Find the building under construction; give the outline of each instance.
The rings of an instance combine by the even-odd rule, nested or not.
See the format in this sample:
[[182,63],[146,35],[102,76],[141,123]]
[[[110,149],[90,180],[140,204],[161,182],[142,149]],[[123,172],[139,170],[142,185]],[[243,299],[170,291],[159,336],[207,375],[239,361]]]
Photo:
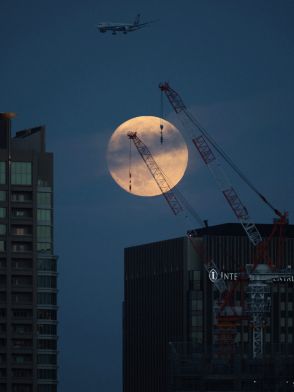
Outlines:
[[[240,279],[243,270],[256,261],[256,248],[249,241],[240,224],[225,224],[204,228],[193,232],[193,239],[187,237],[174,239],[129,248],[125,249],[125,279],[123,333],[123,378],[124,392],[209,391],[283,391],[294,390],[293,298],[294,292],[294,225],[284,224],[284,234],[272,232],[273,224],[256,225],[263,238],[270,238],[267,242],[267,255],[272,265],[281,271],[285,268],[285,276],[270,281],[267,301],[271,304],[264,316],[261,333],[262,339],[262,355],[254,357],[253,350],[254,325],[248,299],[248,281]],[[230,287],[226,309],[233,309],[232,315],[224,312],[221,320],[216,318],[216,310],[219,306],[219,292],[206,270],[204,257],[217,263],[219,273]],[[192,241],[202,245],[204,253],[195,251]],[[234,314],[234,308],[240,311]]]

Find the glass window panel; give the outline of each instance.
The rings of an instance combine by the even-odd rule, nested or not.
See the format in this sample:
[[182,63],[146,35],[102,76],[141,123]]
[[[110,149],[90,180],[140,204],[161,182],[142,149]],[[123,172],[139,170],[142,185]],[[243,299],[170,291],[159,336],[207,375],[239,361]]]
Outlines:
[[32,303],[32,294],[30,293],[13,293],[12,296],[12,303],[15,304],[27,304],[27,305]]
[[51,210],[42,209],[38,209],[37,212],[37,218],[38,222],[40,222],[44,223],[51,224]]
[[51,193],[47,193],[39,192],[37,194],[37,204],[38,206],[47,207],[51,208]]
[[0,218],[5,218],[6,216],[6,208],[0,207]]
[[39,384],[38,387],[37,392],[57,392],[57,386],[53,384],[52,385],[50,384]]
[[0,224],[0,235],[5,235],[6,233],[6,225],[2,224]]
[[51,243],[39,243],[41,242],[37,243],[37,251],[40,252],[51,252],[52,250],[52,248]]
[[13,309],[12,314],[13,318],[16,319],[28,319],[32,318],[32,310],[22,309]]
[[0,201],[6,201],[6,191],[0,191]]
[[53,365],[57,363],[56,356],[55,354],[39,354],[38,357],[38,361],[37,359],[38,364],[51,364]]
[[56,325],[52,324],[41,324],[37,325],[37,330],[40,335],[56,335],[57,331]]
[[19,275],[17,276],[12,276],[11,281],[12,281],[12,285],[15,286],[28,287],[32,286],[32,278],[31,276]]
[[38,378],[43,379],[56,379],[57,375],[56,369],[38,369]]
[[32,267],[32,260],[30,259],[12,259],[12,264],[14,269],[21,270],[30,270]]
[[31,235],[32,233],[32,227],[30,226],[13,226],[12,229],[12,233],[15,235],[21,235],[19,236],[25,235],[23,236]]
[[30,162],[12,162],[12,164],[11,181],[13,185],[32,185],[32,163]]
[[0,244],[0,251],[3,251],[1,252],[5,251],[5,241],[2,241],[1,239]]
[[56,305],[56,293],[38,293],[37,296],[37,303],[40,304],[47,305],[45,304]]
[[39,339],[37,345],[37,346],[39,349],[52,350],[56,350],[57,346],[57,344],[56,340],[51,339],[49,340],[43,339]]
[[37,226],[37,239],[38,241],[51,242],[51,227],[49,226]]
[[36,285],[40,288],[56,288],[56,276],[38,276],[38,285]]
[[15,243],[17,242],[13,243],[12,244],[12,251],[15,252],[27,252],[32,251],[32,243],[27,242],[19,243]]
[[41,320],[56,320],[57,314],[56,310],[41,309],[43,310],[37,310],[37,318]]
[[0,184],[5,184],[6,182],[6,162],[0,162]]
[[25,191],[20,192],[14,191],[16,192],[12,192],[12,197],[11,195],[12,201],[17,202],[28,202],[32,201],[32,193],[30,192]]
[[202,317],[200,316],[192,316],[192,326],[202,326]]
[[56,260],[54,259],[38,259],[38,270],[41,271],[56,271]]

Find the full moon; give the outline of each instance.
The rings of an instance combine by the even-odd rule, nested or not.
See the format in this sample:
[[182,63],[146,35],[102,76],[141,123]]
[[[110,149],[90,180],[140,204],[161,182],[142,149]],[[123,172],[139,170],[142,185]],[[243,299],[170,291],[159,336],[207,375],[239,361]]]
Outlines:
[[[147,146],[156,162],[168,180],[169,185],[173,187],[180,181],[184,174],[187,166],[188,158],[188,150],[185,142],[181,134],[176,127],[167,121],[153,116],[139,116],[131,119],[121,124],[112,135],[108,145],[107,156],[108,165],[110,173],[115,182],[126,191],[139,196],[153,196],[160,195],[161,191],[136,148],[132,140],[129,139],[128,132],[136,132],[139,139]],[[163,138],[161,143],[161,134],[160,125],[163,125],[162,134]],[[131,172],[131,192],[129,188],[130,180],[129,172]]]

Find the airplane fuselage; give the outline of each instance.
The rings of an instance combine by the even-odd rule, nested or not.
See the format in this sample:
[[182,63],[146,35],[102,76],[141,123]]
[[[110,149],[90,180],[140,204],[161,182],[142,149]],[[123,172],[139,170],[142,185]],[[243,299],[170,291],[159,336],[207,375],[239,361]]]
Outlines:
[[154,22],[155,21],[146,22],[144,23],[140,23],[140,14],[138,14],[135,19],[133,23],[122,23],[106,22],[102,22],[97,25],[98,30],[102,33],[109,31],[113,32],[112,33],[112,34],[116,34],[117,32],[121,32],[125,34],[138,30]]

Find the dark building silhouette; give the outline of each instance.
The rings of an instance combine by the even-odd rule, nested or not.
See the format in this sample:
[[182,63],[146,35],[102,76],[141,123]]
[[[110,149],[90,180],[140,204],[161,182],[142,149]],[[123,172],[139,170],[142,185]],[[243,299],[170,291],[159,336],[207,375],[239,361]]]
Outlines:
[[13,114],[3,112],[0,116],[0,392],[57,392],[57,286],[56,259],[53,248],[53,154],[46,152],[45,141],[45,128],[42,126],[17,132],[15,137],[11,137],[11,120]]
[[[194,249],[190,240],[185,237],[132,247],[125,249],[125,261],[123,321],[123,380],[124,392],[206,391],[283,391],[293,387],[294,378],[292,374],[294,353],[293,336],[293,304],[294,282],[278,282],[272,285],[272,309],[264,329],[264,360],[252,360],[252,331],[249,318],[237,326],[234,350],[229,359],[216,351],[215,336],[215,324],[213,308],[218,295],[205,270],[202,257]],[[239,272],[242,267],[253,262],[256,253],[239,224],[225,224],[198,230],[193,240],[203,245],[208,259],[213,259],[224,272]],[[294,276],[294,225],[286,225],[285,236],[283,243],[283,265],[292,268]],[[269,247],[269,255],[274,263],[278,263],[278,249],[281,244],[280,238],[274,234]],[[262,237],[268,237],[272,229],[272,225],[257,225]],[[239,306],[241,302],[241,289],[235,292],[235,305]]]

